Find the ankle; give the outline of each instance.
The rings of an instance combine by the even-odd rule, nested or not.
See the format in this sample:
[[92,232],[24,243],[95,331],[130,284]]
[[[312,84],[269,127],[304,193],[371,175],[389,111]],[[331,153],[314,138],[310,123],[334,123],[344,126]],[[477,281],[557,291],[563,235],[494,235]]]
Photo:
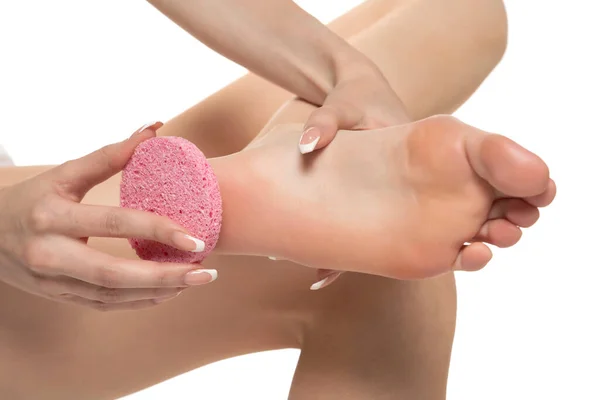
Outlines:
[[262,252],[268,252],[264,245],[263,240],[270,230],[261,221],[269,215],[263,200],[269,196],[268,184],[256,174],[248,157],[244,156],[244,153],[237,153],[232,155],[209,159],[218,181],[222,199],[223,208],[222,225],[219,240],[214,250],[215,254],[230,255],[236,254],[253,255],[266,255]]

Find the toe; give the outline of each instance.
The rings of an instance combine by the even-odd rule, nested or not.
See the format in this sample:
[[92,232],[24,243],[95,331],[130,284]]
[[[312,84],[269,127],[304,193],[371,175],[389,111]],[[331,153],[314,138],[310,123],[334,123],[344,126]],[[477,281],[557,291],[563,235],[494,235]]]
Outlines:
[[526,201],[530,204],[537,207],[545,207],[552,203],[556,195],[556,185],[554,181],[550,179],[546,189],[544,192],[538,195],[526,198]]
[[530,227],[539,219],[539,210],[524,200],[513,198],[503,199],[496,200],[493,204],[489,214],[488,219],[492,220],[504,218],[513,224],[519,227]]
[[482,269],[492,258],[492,252],[484,243],[476,242],[469,245],[466,245],[461,249],[453,267],[455,270],[474,271]]
[[512,246],[518,242],[521,237],[522,233],[519,227],[516,226],[512,223],[505,219],[497,219],[488,221],[484,224],[479,232],[472,241],[479,241],[488,243],[501,248]]
[[536,196],[542,193],[547,189],[549,180],[549,170],[545,163],[537,156],[506,137],[500,135],[483,133],[478,132],[467,137],[467,153],[471,164],[476,173],[484,179],[499,192],[511,197],[527,197]]

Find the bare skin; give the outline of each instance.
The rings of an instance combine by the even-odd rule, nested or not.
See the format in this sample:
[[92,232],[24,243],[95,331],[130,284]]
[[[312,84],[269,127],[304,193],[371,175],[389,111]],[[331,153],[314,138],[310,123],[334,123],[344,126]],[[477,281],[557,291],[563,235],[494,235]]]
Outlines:
[[[482,241],[504,248],[516,244],[522,235],[519,227],[532,226],[539,216],[537,207],[548,205],[554,197],[555,188],[543,161],[507,138],[479,131],[450,117],[439,116],[403,126],[367,131],[342,132],[333,144],[313,157],[295,156],[286,150],[298,139],[302,126],[276,127],[247,150],[213,163],[216,168],[234,161],[246,166],[249,176],[236,177],[230,193],[228,182],[221,186],[225,197],[224,212],[230,218],[224,222],[224,238],[219,247],[219,251],[261,255],[270,254],[309,266],[367,273],[403,279],[428,278],[448,272],[451,268],[469,270],[481,269],[491,258],[491,253]],[[246,196],[234,196],[244,181],[249,182]],[[269,240],[269,232],[286,232]],[[249,193],[256,191],[265,195],[256,198]],[[244,232],[241,226],[251,227],[251,232]]]
[[[263,257],[213,256],[205,263],[205,267],[219,269],[220,279],[202,288],[189,289],[176,299],[151,309],[128,313],[103,313],[44,300],[4,285],[0,286],[0,389],[10,398],[113,398],[130,393],[205,364],[236,355],[277,348],[302,348],[302,352],[290,394],[291,399],[347,398],[396,398],[444,399],[455,317],[455,292],[452,274],[421,281],[400,281],[358,274],[347,274],[322,293],[306,290],[314,280],[314,270],[285,261],[273,262]],[[449,10],[434,1],[411,2],[371,1],[332,25],[372,56],[400,94],[413,117],[453,111],[473,91],[499,59],[503,51],[504,19],[501,2],[460,3]],[[291,95],[251,75],[238,81],[165,125],[160,134],[179,134],[192,140],[211,156],[229,154],[246,146],[272,115]],[[281,123],[301,123],[314,108],[295,100],[282,109],[264,132]],[[93,189],[84,201],[96,204],[118,204],[118,176]],[[446,39],[462,43],[461,35],[480,38],[479,29],[501,38],[494,47],[486,40],[458,46],[444,56],[431,47]],[[92,239],[89,244],[112,253],[135,257],[125,240]],[[335,164],[337,152],[344,159],[355,137],[340,135],[322,154]],[[441,35],[427,42],[427,22],[437,27],[442,20],[457,25],[456,38]],[[38,167],[0,171],[1,184],[14,182],[41,171]],[[393,43],[395,54],[414,54],[410,61],[389,56],[391,44],[380,45],[385,38],[396,38],[398,28],[413,29],[411,36]],[[240,157],[261,151],[274,153],[282,136],[274,137],[271,145],[261,142]],[[231,172],[242,170],[231,156],[231,164],[214,167]],[[381,168],[380,152],[368,158],[372,167]],[[283,170],[297,171],[297,165],[291,157]],[[390,136],[402,137],[401,128],[389,128]],[[449,68],[450,73],[436,73],[434,68]],[[363,133],[385,136],[385,130]],[[469,134],[459,129],[453,139]],[[324,165],[315,165],[315,171],[327,171]],[[298,152],[294,144],[284,151]],[[281,152],[272,161],[284,161]],[[361,148],[371,142],[360,140]],[[257,96],[267,100],[256,103]],[[289,130],[290,137],[300,133]]]
[[[475,236],[492,210],[495,192],[527,197],[503,209],[503,214],[516,225],[529,226],[538,218],[534,204],[545,206],[554,197],[554,188],[545,165],[538,157],[503,137],[482,132],[447,117],[439,117],[404,126],[386,128],[378,131],[344,132],[313,162],[314,173],[303,174],[299,164],[300,156],[290,157],[302,127],[285,125],[268,133],[257,145],[232,156],[211,161],[222,187],[225,220],[221,252],[227,252],[228,246],[239,251],[259,251],[261,243],[252,240],[259,236],[274,252],[287,249],[281,233],[287,234],[296,245],[286,250],[292,255],[304,255],[309,260],[333,254],[342,258],[347,249],[338,247],[338,237],[355,249],[358,243],[352,243],[355,227],[369,225],[373,217],[394,215],[391,206],[402,211],[409,221],[391,219],[390,224],[375,218],[380,233],[361,228],[361,249],[377,248],[381,237],[393,237],[398,246],[399,265],[404,268],[429,266],[428,252],[442,257],[449,251],[457,253],[459,249],[443,248],[462,234]],[[4,304],[26,304],[29,313],[4,309],[3,320],[13,324],[1,341],[8,344],[2,358],[19,365],[18,372],[4,371],[11,379],[8,387],[18,396],[30,395],[18,380],[25,376],[36,381],[46,391],[55,384],[69,388],[55,392],[63,398],[113,397],[113,391],[100,396],[109,381],[111,390],[153,375],[169,364],[195,366],[246,352],[301,345],[324,310],[347,304],[349,294],[339,290],[355,290],[339,282],[340,289],[324,291],[325,295],[311,297],[305,285],[308,269],[289,269],[284,266],[257,261],[249,268],[242,264],[247,258],[217,257],[204,264],[222,270],[221,280],[201,290],[194,289],[162,307],[139,312],[133,321],[128,314],[92,314],[87,310],[30,297],[23,292],[3,290]],[[312,210],[301,193],[312,192],[322,200],[323,214],[327,214],[328,203],[354,217],[349,223],[323,225],[322,237],[308,234],[317,222],[305,217],[301,210]],[[370,281],[382,291],[367,292],[357,305],[359,309],[387,293],[385,279],[353,276],[346,281],[361,280]],[[504,240],[506,245],[516,242],[520,236],[509,226],[496,227],[497,233],[480,234],[482,240],[492,243]],[[347,189],[360,190],[376,211],[363,214],[355,204],[339,197],[351,198]],[[381,389],[369,378],[368,393],[395,394],[410,388]],[[372,154],[390,154],[379,163],[361,163],[361,158]],[[416,245],[422,260],[417,263],[401,255]],[[246,219],[253,215],[268,215],[275,226]],[[273,207],[272,196],[275,192],[281,204],[297,204],[297,209]],[[161,351],[147,352],[145,345],[154,347],[150,338],[162,344]],[[47,370],[58,358],[67,361],[62,369]],[[377,313],[376,319],[387,318],[388,307],[396,308],[392,302]],[[367,255],[374,259],[373,272],[378,272],[378,253]],[[231,173],[244,167],[251,175],[237,176]],[[363,391],[345,386],[344,390],[355,396]],[[88,201],[101,202],[96,191]],[[129,356],[120,358],[115,369],[114,354]],[[329,236],[327,251],[319,245]],[[406,248],[402,242],[406,236],[412,236]],[[85,380],[90,376],[103,376],[102,380]],[[437,247],[427,248],[432,236]],[[363,372],[364,365],[357,363],[354,367]],[[357,162],[363,172],[355,174]],[[189,318],[191,311],[202,318]],[[420,221],[429,229],[422,232]],[[237,313],[246,306],[243,317]],[[142,365],[156,366],[151,371]],[[259,189],[247,182],[257,182]]]

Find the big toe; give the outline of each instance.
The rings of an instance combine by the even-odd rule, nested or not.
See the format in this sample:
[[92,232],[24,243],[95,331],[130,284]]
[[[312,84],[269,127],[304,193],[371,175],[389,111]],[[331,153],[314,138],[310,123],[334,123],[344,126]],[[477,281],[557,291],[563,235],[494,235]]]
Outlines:
[[547,166],[541,158],[506,137],[495,134],[484,134],[468,137],[467,148],[470,162],[477,173],[499,192],[506,196],[517,197],[528,197],[540,195],[548,188],[549,180],[549,171]]

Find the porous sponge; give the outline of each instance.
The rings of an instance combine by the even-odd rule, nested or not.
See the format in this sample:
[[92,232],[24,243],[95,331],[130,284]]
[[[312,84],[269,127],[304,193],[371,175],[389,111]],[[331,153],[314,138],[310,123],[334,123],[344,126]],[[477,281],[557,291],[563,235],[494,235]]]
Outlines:
[[183,251],[157,242],[143,239],[129,239],[129,243],[141,259],[164,262],[199,263],[214,249],[218,240],[222,221],[222,201],[216,176],[204,155],[194,144],[180,137],[155,137],[142,142],[136,149],[133,155],[123,170],[120,191],[120,201],[121,207],[146,211],[168,217],[188,230],[191,235],[206,242],[204,251],[196,253]]

